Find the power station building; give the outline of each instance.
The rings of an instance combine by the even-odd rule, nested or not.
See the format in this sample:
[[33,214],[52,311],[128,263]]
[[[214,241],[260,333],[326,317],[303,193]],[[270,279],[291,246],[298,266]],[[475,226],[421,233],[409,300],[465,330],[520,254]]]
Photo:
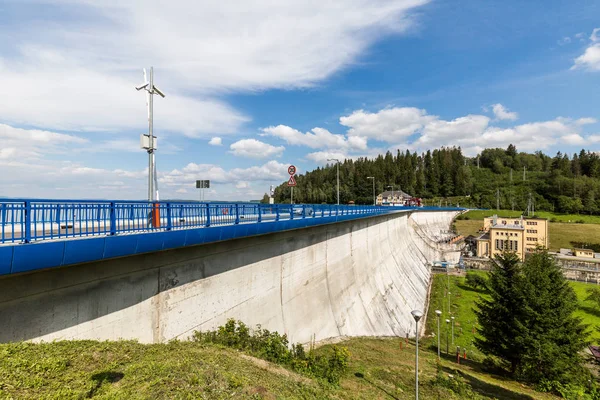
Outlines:
[[477,257],[492,258],[505,251],[515,252],[523,261],[527,253],[534,251],[537,247],[548,248],[549,243],[548,228],[548,223],[547,219],[539,218],[511,217],[499,217],[496,215],[484,218],[483,232],[477,239]]

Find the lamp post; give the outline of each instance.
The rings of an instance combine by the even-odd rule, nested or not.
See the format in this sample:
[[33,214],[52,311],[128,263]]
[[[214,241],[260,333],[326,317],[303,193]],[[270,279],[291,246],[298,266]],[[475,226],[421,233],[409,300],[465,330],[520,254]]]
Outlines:
[[376,205],[375,188],[375,178],[373,177],[368,177],[366,178],[372,180],[373,184],[373,203],[374,207]]
[[340,203],[339,184],[339,163],[340,163],[339,159],[335,159],[333,158],[331,159],[327,159],[327,161],[336,161],[337,165],[337,205],[341,204]]
[[442,311],[440,310],[435,310],[435,312],[437,316],[437,343],[438,361],[440,358],[440,317],[442,313]]
[[391,188],[392,190],[392,196],[391,194],[392,200],[392,204],[393,206],[393,202],[394,192],[393,185],[388,185],[387,188]]
[[415,369],[415,377],[416,381],[415,386],[416,400],[418,400],[419,391],[418,388],[418,342],[419,336],[418,323],[421,318],[422,318],[423,314],[420,310],[413,310],[411,313],[416,323],[416,347],[415,351],[416,356]]
[[455,317],[453,316],[451,317],[452,327],[452,342],[451,342],[454,346],[454,327]]
[[450,320],[448,319],[446,319],[447,326],[446,330],[447,344],[446,351],[448,355],[449,353],[449,326]]

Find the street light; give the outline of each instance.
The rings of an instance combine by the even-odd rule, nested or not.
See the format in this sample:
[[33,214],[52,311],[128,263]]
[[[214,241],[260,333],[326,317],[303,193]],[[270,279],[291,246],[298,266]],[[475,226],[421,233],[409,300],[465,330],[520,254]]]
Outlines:
[[337,165],[337,205],[341,204],[340,203],[339,186],[339,163],[340,163],[339,159],[331,158],[333,159],[327,159],[327,161],[336,161]]
[[453,316],[451,317],[452,325],[452,343],[454,346],[454,327],[455,317]]
[[418,323],[421,318],[422,318],[423,314],[423,312],[419,310],[412,310],[411,313],[416,323],[416,357],[415,377],[416,379],[415,388],[416,396],[416,400],[418,400],[418,396],[419,392],[418,387],[418,342],[419,336]]
[[392,196],[391,194],[392,200],[392,204],[393,206],[393,202],[394,192],[393,185],[388,185],[387,188],[391,188],[392,190]]
[[375,178],[373,177],[368,177],[366,178],[372,180],[373,184],[373,203],[374,207],[376,205],[375,188]]
[[443,312],[439,310],[435,310],[435,312],[437,316],[437,328],[438,338],[437,343],[438,361],[440,358],[440,317],[442,313]]
[[449,353],[449,326],[450,320],[448,319],[446,319],[447,326],[446,330],[447,342],[447,346],[446,351],[448,355]]

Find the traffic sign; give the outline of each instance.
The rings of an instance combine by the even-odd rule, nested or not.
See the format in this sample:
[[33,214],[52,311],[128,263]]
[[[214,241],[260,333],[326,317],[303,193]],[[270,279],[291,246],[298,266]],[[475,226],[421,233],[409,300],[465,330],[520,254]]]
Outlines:
[[292,176],[296,174],[296,167],[294,165],[290,165],[288,168],[288,174]]
[[288,186],[294,187],[295,185],[296,187],[296,181],[293,175],[291,175],[289,180],[288,181]]

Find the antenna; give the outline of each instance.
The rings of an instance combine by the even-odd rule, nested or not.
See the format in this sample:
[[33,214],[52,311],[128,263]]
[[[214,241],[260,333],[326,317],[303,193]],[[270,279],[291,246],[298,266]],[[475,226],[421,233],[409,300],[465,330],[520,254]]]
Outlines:
[[163,92],[154,85],[153,67],[150,68],[150,78],[148,82],[145,67],[143,70],[144,80],[144,84],[136,87],[137,91],[146,90],[146,101],[148,113],[148,135],[142,135],[141,139],[142,147],[147,150],[149,156],[148,167],[148,200],[151,202],[159,199],[155,157],[154,152],[156,149],[155,137],[153,135],[153,95],[157,94],[164,98],[165,96]]

